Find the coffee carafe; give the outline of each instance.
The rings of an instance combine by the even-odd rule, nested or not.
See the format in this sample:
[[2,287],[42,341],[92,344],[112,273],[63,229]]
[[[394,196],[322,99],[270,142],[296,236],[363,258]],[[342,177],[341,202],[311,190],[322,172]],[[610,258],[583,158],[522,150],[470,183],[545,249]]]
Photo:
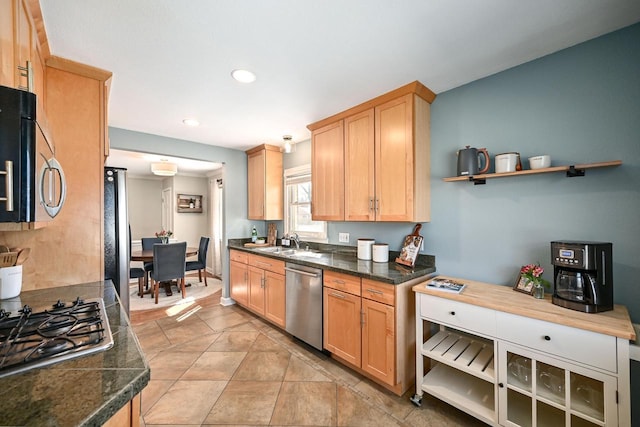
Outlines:
[[551,261],[554,267],[554,292],[552,298],[553,304],[575,310],[591,313],[613,310],[612,252],[612,244],[603,242],[584,242],[567,240],[551,242]]

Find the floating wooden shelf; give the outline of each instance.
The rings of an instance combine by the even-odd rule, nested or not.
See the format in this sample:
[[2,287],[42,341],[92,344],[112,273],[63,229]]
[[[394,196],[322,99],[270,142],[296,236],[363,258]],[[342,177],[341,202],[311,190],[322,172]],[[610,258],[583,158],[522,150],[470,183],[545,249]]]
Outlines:
[[614,160],[616,161],[599,162],[595,163],[558,166],[532,170],[532,169],[513,172],[499,173],[483,174],[472,176],[460,176],[443,178],[443,181],[448,182],[452,182],[463,181],[472,182],[476,185],[481,184],[485,184],[487,179],[510,177],[517,176],[561,172],[566,172],[566,176],[569,177],[584,176],[586,169],[620,166],[622,164],[622,160]]
[[177,201],[177,212],[184,213],[203,213],[202,204],[202,195],[196,195],[178,194]]

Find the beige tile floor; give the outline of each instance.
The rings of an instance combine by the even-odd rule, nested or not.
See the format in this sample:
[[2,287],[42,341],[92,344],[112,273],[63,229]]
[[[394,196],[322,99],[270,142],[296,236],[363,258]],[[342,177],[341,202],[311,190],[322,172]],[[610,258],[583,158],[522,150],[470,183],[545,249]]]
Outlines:
[[250,313],[236,306],[226,307],[215,304],[203,307],[196,304],[184,312],[138,323],[134,328],[151,367],[151,380],[142,393],[142,412],[144,424],[149,427],[172,426],[207,426],[211,425],[244,426],[265,425],[280,426],[484,426],[480,421],[426,394],[419,409],[409,401],[412,390],[402,397],[398,397]]

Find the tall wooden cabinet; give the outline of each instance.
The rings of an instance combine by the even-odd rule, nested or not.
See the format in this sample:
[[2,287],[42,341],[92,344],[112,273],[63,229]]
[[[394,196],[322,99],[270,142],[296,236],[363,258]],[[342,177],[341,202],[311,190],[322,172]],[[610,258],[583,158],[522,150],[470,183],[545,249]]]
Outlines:
[[0,67],[2,83],[11,86],[23,86],[22,77],[16,67],[28,59],[32,64],[35,91],[38,96],[38,120],[43,121],[45,110],[50,134],[55,142],[56,156],[63,168],[67,183],[67,199],[59,215],[44,228],[37,230],[15,231],[0,231],[0,242],[11,247],[30,247],[32,253],[23,266],[23,290],[32,290],[101,280],[104,276],[103,259],[103,172],[106,131],[106,101],[110,72],[49,55],[38,1],[24,0],[0,0],[0,23],[12,23],[14,49],[4,50],[9,42],[7,27],[0,26],[0,34],[2,46]]
[[312,214],[314,219],[343,221],[392,221],[421,222],[430,220],[430,104],[436,95],[417,81],[355,107],[308,126],[312,133],[312,175],[313,201]]
[[282,154],[279,147],[265,144],[264,144],[246,151],[247,156],[248,186],[248,218],[256,220],[283,220],[283,206],[284,202],[283,197],[283,163]]

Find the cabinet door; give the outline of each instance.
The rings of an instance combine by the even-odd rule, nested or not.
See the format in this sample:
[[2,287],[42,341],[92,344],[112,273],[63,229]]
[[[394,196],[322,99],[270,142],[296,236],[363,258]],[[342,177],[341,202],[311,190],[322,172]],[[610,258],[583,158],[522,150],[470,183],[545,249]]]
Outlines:
[[265,273],[265,318],[273,322],[284,329],[286,325],[285,320],[286,312],[285,299],[286,295],[285,280],[285,276],[267,271]]
[[240,262],[230,261],[230,295],[239,305],[247,306],[248,302],[248,268],[246,264],[238,263]]
[[571,364],[515,345],[501,343],[499,345],[500,368],[499,415],[501,425],[516,426],[528,426],[532,425],[547,426],[601,426],[618,425],[618,419],[616,399],[617,382],[614,377]]
[[395,385],[395,312],[394,307],[362,298],[362,305],[363,316],[362,339],[362,369],[368,373],[390,385]]
[[0,85],[10,87],[14,87],[15,81],[14,50],[14,14],[15,0],[0,0]]
[[361,299],[360,297],[325,287],[323,291],[324,295],[324,333],[324,348],[351,364],[357,367],[361,367]]
[[413,221],[414,193],[414,164],[413,141],[413,111],[412,107],[413,95],[410,94],[388,102],[375,108],[375,125],[376,151],[375,155],[376,171],[376,196],[378,200],[377,221]]
[[248,308],[263,316],[264,314],[264,297],[265,293],[264,274],[264,270],[253,267],[248,267],[249,284],[248,289],[249,293],[248,298]]
[[248,169],[248,219],[264,219],[265,211],[265,202],[264,198],[265,194],[265,159],[266,157],[264,149],[255,153],[248,155],[248,161],[247,165]]
[[374,221],[376,204],[374,180],[375,175],[374,148],[374,108],[344,119],[345,151],[345,221]]
[[337,122],[318,129],[312,133],[312,220],[337,221],[343,221],[345,217],[344,212],[344,145],[343,120]]

